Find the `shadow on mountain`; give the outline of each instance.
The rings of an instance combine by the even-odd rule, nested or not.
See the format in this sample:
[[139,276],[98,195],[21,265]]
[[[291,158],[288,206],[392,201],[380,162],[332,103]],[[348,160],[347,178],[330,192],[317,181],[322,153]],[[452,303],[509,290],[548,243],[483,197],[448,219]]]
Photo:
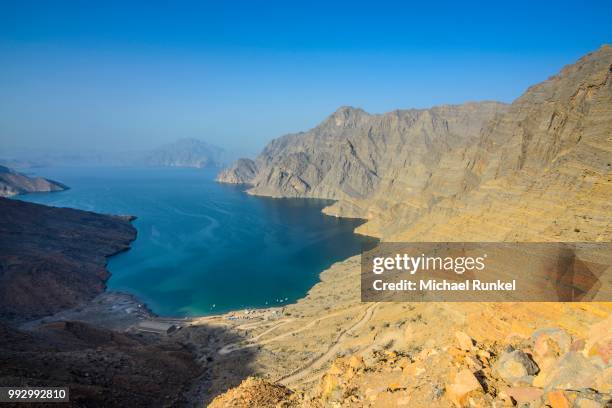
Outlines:
[[69,387],[70,406],[105,407],[123,407],[204,406],[218,394],[238,384],[251,373],[250,364],[256,349],[250,348],[221,356],[218,351],[224,344],[240,342],[242,338],[220,326],[185,327],[170,335],[119,332],[98,328],[84,322],[55,322],[40,326],[32,331],[22,331],[0,322],[0,386],[40,386]]
[[225,346],[234,345],[240,346],[246,340],[234,332],[218,326],[203,325],[189,327],[182,330],[176,336],[182,343],[194,345],[196,354],[202,359],[203,373],[195,383],[196,387],[191,390],[189,400],[199,406],[206,406],[218,395],[223,393],[229,389],[237,386],[246,378],[256,374],[252,366],[252,362],[259,351],[258,347],[238,348],[231,352],[222,354],[218,351]]

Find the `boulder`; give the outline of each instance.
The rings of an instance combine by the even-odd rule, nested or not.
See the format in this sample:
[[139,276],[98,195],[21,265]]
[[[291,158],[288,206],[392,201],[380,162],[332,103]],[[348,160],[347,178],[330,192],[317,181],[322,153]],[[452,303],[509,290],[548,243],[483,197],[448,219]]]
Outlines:
[[597,389],[597,381],[598,377],[603,371],[595,365],[580,353],[574,352],[569,352],[562,357],[556,364],[542,371],[533,381],[533,385],[550,390],[573,389],[571,390],[590,389],[588,388]]
[[350,357],[349,361],[349,365],[352,369],[357,370],[363,369],[365,366],[364,361],[362,357],[354,355]]
[[530,384],[533,380],[533,376],[539,372],[539,369],[536,363],[527,354],[520,350],[514,350],[509,352],[507,351],[502,354],[495,365],[495,369],[499,376],[507,382],[511,384],[524,383]]
[[520,404],[527,403],[537,400],[543,396],[543,390],[533,387],[511,387],[506,390],[506,394],[510,396],[515,401]]
[[457,331],[455,334],[458,344],[460,349],[467,351],[469,351],[473,349],[474,343],[473,339],[465,333],[461,331]]
[[543,356],[553,354],[562,355],[570,351],[572,340],[571,336],[561,329],[557,328],[548,328],[537,330],[531,336],[534,346],[534,356]]
[[465,405],[470,393],[482,390],[482,386],[472,372],[467,369],[463,369],[456,374],[454,380],[447,388],[447,395],[457,406],[461,407]]
[[562,391],[558,390],[557,391],[549,392],[547,395],[547,401],[551,408],[570,408],[570,404],[568,400]]
[[612,359],[612,330],[609,329],[612,327],[612,316],[609,316],[608,318],[598,323],[591,326],[586,343],[584,348],[584,352],[587,357],[597,357],[601,359],[604,365],[608,365]]

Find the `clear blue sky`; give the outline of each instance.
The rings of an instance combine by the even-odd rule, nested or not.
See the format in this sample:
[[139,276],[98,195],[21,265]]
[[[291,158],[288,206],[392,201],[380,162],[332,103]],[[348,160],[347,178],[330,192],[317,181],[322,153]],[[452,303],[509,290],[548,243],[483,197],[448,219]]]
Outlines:
[[146,148],[182,137],[197,137],[225,147],[257,151],[268,141],[285,133],[310,129],[341,105],[354,105],[376,113],[396,109],[490,99],[511,102],[530,85],[539,82],[586,53],[612,41],[612,1],[591,2],[499,1],[474,2],[300,1],[265,2],[249,1],[184,2],[40,1],[0,1],[0,156],[3,148],[52,148],[120,150]]

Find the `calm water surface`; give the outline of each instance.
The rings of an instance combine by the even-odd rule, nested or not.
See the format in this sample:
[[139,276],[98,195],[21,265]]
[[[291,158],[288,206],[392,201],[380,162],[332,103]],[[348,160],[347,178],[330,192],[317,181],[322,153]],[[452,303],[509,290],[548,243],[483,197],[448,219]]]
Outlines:
[[24,195],[20,199],[49,205],[75,208],[113,214],[131,214],[139,217],[134,223],[139,235],[131,250],[110,258],[109,266],[112,276],[108,283],[109,289],[128,292],[138,296],[157,314],[170,316],[204,315],[249,307],[262,307],[290,303],[303,296],[318,280],[319,273],[333,263],[358,253],[362,244],[371,245],[373,240],[351,233],[360,221],[325,216],[319,211],[330,201],[306,199],[274,199],[248,196],[241,187],[214,183],[215,169],[65,168],[37,169],[36,174],[67,184],[71,189],[65,192]]

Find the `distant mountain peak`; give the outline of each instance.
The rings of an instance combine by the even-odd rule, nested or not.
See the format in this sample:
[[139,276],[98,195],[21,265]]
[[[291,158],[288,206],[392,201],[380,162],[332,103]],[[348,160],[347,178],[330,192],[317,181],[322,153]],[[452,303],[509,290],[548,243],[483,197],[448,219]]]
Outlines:
[[226,152],[221,148],[210,144],[202,140],[194,138],[181,138],[174,142],[161,146],[150,153],[144,160],[146,165],[160,167],[193,167],[197,168],[212,167],[219,167],[223,165]]

